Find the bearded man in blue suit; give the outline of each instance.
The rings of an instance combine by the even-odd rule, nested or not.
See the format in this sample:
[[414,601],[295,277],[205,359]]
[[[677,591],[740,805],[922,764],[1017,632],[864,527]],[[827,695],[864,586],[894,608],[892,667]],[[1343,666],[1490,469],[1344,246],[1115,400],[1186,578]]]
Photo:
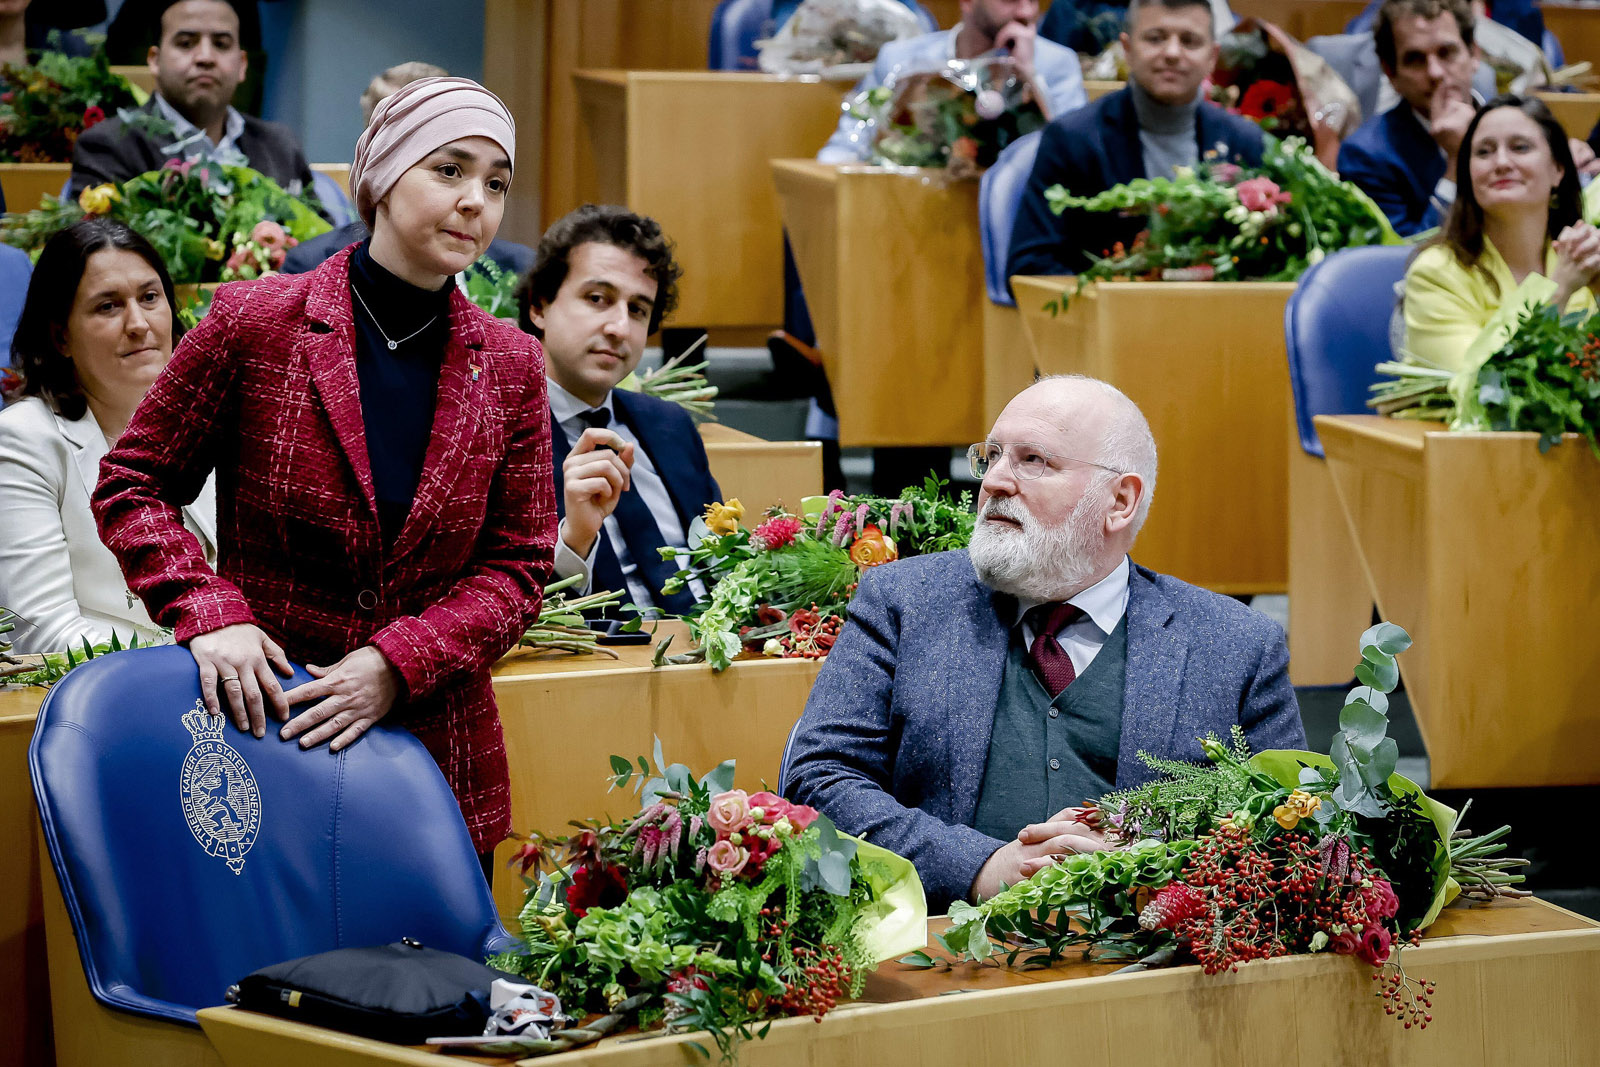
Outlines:
[[1147,424],[1136,406],[1113,387],[1090,378],[1043,379],[1014,398],[970,457],[983,480],[971,549],[917,557],[867,571],[787,747],[780,779],[784,796],[818,808],[841,828],[913,860],[935,912],[958,899],[981,899],[1046,867],[1064,853],[1103,848],[1104,839],[1081,819],[1080,805],[1154,777],[1138,753],[1203,763],[1199,738],[1240,726],[1253,749],[1304,747],[1305,735],[1289,678],[1285,634],[1274,621],[1232,600],[1132,564],[1127,554],[1150,506],[1156,479],[1156,449]]
[[556,495],[561,520],[554,561],[554,578],[582,575],[576,594],[605,590],[620,591],[638,608],[676,614],[687,612],[706,591],[696,579],[680,590],[667,587],[680,564],[661,557],[663,547],[687,551],[687,533],[695,516],[720,497],[699,432],[682,406],[615,387],[638,366],[646,341],[676,304],[679,267],[657,221],[618,208],[585,205],[557,221],[543,236],[519,292],[522,326],[543,341],[550,400]]

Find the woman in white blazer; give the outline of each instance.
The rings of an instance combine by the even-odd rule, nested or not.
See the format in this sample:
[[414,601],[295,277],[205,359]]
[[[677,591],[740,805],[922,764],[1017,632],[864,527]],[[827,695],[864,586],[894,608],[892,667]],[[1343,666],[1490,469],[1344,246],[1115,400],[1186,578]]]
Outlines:
[[[141,643],[164,638],[129,588],[114,557],[100,542],[89,504],[102,458],[127,424],[144,393],[165,366],[181,333],[171,279],[154,247],[126,226],[107,219],[89,218],[54,236],[40,253],[12,345],[12,363],[23,383],[0,414],[0,604],[18,616],[11,640],[16,652],[50,652],[109,641],[114,631],[124,644],[137,634]],[[185,524],[211,561],[215,558],[215,498],[210,479],[183,511]]]

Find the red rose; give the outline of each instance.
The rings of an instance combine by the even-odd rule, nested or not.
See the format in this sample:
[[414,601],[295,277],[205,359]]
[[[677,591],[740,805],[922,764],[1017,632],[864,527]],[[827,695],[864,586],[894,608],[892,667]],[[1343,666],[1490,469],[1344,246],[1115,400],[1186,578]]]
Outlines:
[[1375,967],[1385,963],[1390,955],[1392,938],[1388,929],[1377,923],[1366,925],[1361,935],[1357,956]]
[[1373,879],[1372,886],[1361,891],[1361,899],[1369,916],[1380,920],[1392,918],[1398,911],[1399,901],[1390,883],[1383,879]]
[[580,867],[574,875],[566,894],[567,905],[580,919],[592,907],[610,908],[618,906],[627,899],[628,889],[622,869],[608,865],[601,867]]
[[1354,955],[1360,946],[1360,938],[1354,929],[1347,929],[1339,933],[1334,934],[1330,940],[1330,947],[1335,953],[1343,955]]
[[88,129],[105,120],[106,116],[102,108],[96,105],[90,105],[84,112],[82,118],[82,129]]

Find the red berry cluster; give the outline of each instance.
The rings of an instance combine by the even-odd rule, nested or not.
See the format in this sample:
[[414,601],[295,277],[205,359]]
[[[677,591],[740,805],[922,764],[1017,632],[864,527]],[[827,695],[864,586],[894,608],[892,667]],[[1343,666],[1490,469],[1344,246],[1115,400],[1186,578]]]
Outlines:
[[796,1016],[810,1014],[817,1022],[836,1005],[838,999],[847,995],[851,984],[850,970],[843,958],[842,952],[835,946],[824,945],[817,948],[798,946],[792,951],[801,974],[788,981],[788,991],[777,1003],[779,1008],[787,1014]]
[[1569,366],[1579,370],[1581,376],[1588,380],[1593,381],[1600,377],[1600,370],[1597,370],[1597,362],[1600,362],[1600,337],[1591,336],[1584,344],[1581,353],[1568,351],[1566,357]]
[[843,624],[843,618],[836,614],[822,614],[813,603],[811,608],[795,610],[788,618],[790,633],[777,638],[784,651],[782,657],[819,659],[825,657],[837,639]]
[[[1436,986],[1433,982],[1415,979],[1406,974],[1399,961],[1400,955],[1397,951],[1391,961],[1373,973],[1372,979],[1379,984],[1378,996],[1384,1000],[1384,1013],[1401,1018],[1405,1029],[1411,1029],[1414,1025],[1419,1029],[1425,1029],[1432,1021],[1431,1008]],[[1420,943],[1421,935],[1418,931],[1411,936],[1411,944]]]

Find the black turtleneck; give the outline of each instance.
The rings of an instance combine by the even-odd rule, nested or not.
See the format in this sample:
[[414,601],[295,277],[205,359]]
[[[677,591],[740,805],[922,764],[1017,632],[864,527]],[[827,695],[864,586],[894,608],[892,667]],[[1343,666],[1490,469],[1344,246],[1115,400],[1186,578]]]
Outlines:
[[[389,272],[370,257],[370,239],[359,244],[349,261],[356,337],[356,365],[364,427],[381,529],[386,543],[394,542],[411,508],[420,477],[431,433],[440,370],[448,337],[450,296],[454,278],[437,292],[418,288]],[[399,343],[391,351],[388,339]]]

